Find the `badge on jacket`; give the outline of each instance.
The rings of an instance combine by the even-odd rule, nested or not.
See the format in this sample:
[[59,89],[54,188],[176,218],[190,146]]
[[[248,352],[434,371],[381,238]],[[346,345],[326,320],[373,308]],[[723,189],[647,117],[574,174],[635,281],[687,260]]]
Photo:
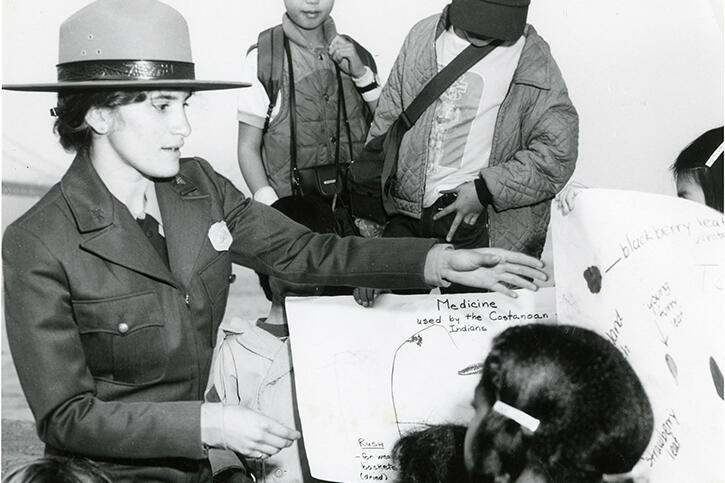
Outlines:
[[228,250],[232,243],[233,239],[231,234],[229,231],[225,221],[220,221],[211,225],[208,234],[209,240],[216,251],[224,251]]

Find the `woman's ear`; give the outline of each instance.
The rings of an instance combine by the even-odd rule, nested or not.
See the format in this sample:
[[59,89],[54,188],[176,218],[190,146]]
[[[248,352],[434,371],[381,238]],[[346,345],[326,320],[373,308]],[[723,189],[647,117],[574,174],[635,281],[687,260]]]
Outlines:
[[113,117],[109,108],[101,107],[91,107],[86,114],[84,119],[87,125],[98,135],[104,135],[109,133],[113,123]]

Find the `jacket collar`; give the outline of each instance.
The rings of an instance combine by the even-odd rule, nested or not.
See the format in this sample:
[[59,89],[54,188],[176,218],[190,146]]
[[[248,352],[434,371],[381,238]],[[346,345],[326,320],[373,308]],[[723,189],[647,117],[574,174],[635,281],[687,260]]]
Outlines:
[[85,235],[80,245],[86,250],[112,262],[132,269],[176,286],[187,285],[190,281],[194,267],[200,253],[211,222],[208,208],[209,196],[199,191],[193,182],[181,173],[168,180],[157,181],[155,185],[164,225],[171,271],[166,266],[148,241],[126,207],[112,195],[96,172],[87,156],[79,153],[61,180],[61,191],[72,213],[80,233]]
[[[524,35],[526,39],[521,56],[513,77],[512,83],[528,85],[542,89],[547,90],[551,88],[550,72],[551,66],[549,48],[541,37],[540,37],[532,25],[527,24],[524,30]],[[450,25],[448,13],[449,6],[446,6],[440,16],[436,26],[435,37],[436,40]]]
[[60,184],[62,193],[70,208],[80,232],[85,233],[102,229],[113,223],[116,206],[114,206],[114,198],[92,166],[89,157],[84,154],[77,154],[70,167],[61,180]]

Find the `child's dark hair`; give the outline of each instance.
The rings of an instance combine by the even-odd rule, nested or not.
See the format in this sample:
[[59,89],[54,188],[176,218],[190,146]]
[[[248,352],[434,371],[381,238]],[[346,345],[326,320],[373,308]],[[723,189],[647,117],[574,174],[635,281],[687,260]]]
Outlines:
[[[278,199],[271,206],[285,215],[292,220],[306,227],[316,233],[337,233],[338,227],[336,219],[332,210],[326,201],[317,196],[290,196]],[[257,272],[261,287],[267,299],[272,302],[274,295],[269,283],[269,276]],[[353,288],[343,287],[325,287],[324,295],[347,295],[352,293]]]
[[540,420],[540,426],[533,432],[523,428],[516,422],[490,409],[473,435],[471,449],[473,464],[471,482],[494,482],[498,476],[508,475],[512,482],[526,469],[543,481],[561,483],[576,482],[580,483],[601,482],[604,474],[627,473],[632,469],[649,443],[653,428],[653,416],[649,400],[638,378],[622,354],[609,342],[590,330],[571,326],[534,324],[509,328],[494,339],[491,351],[485,361],[482,379],[476,390],[477,397],[492,406],[496,401],[501,401]]
[[682,151],[671,168],[676,180],[688,177],[697,183],[703,189],[706,205],[723,213],[723,152],[718,156],[710,166],[705,165],[711,156],[723,143],[723,126],[709,130],[700,136]]
[[457,425],[437,425],[415,432],[407,434],[395,443],[392,452],[393,461],[398,472],[397,481],[401,483],[428,483],[451,482],[463,483],[468,481],[464,460],[463,451],[464,441],[467,427]]
[[71,92],[62,92],[58,94],[57,106],[53,111],[56,117],[54,125],[54,132],[58,134],[60,143],[66,151],[81,153],[87,153],[92,141],[92,130],[85,120],[86,113],[93,107],[103,107],[110,108],[145,101],[148,94],[144,91],[102,90]]
[[94,463],[89,460],[82,458],[43,457],[14,469],[3,478],[3,483],[111,483],[111,479]]

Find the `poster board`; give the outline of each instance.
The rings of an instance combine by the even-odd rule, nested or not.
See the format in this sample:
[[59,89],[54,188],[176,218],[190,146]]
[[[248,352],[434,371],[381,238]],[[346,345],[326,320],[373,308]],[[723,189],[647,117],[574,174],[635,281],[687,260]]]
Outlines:
[[552,209],[552,226],[557,303],[559,322],[587,327],[601,334],[621,350],[639,376],[652,404],[654,415],[654,435],[634,473],[648,476],[649,481],[664,482],[694,481],[723,482],[723,383],[722,379],[723,353],[723,214],[701,204],[667,196],[614,190],[583,190],[576,199],[574,211],[565,216],[557,209]]
[[555,300],[553,288],[545,288],[537,292],[519,291],[519,299],[514,299],[498,294],[414,295],[403,296],[386,294],[377,298],[374,308],[362,308],[349,297],[299,298],[286,301],[299,411],[308,459],[313,477],[325,480],[347,482],[395,479],[390,453],[393,445],[401,435],[429,424],[452,422],[466,425],[473,415],[471,403],[474,389],[480,378],[480,368],[494,336],[509,326],[530,322],[553,322],[555,318]]

